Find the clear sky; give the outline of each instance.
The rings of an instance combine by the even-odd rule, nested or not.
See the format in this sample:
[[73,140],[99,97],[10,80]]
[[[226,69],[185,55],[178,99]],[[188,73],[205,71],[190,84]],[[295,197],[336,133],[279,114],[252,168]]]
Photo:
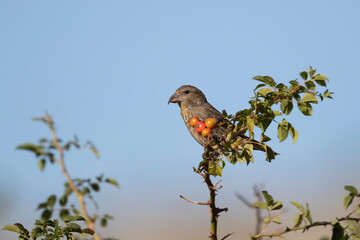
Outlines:
[[[208,232],[208,210],[181,200],[179,194],[199,201],[207,199],[206,187],[191,169],[201,160],[202,148],[192,138],[185,128],[176,105],[167,105],[167,101],[177,88],[185,84],[195,85],[205,93],[210,103],[220,110],[225,109],[231,114],[246,107],[256,83],[250,79],[256,75],[270,75],[280,82],[298,78],[298,73],[311,65],[330,79],[329,88],[335,92],[334,101],[326,101],[315,107],[313,118],[296,113],[288,119],[299,131],[300,137],[295,145],[289,140],[279,144],[274,128],[268,133],[275,140],[269,145],[282,154],[272,163],[265,162],[263,153],[256,154],[255,164],[228,166],[224,170],[223,186],[218,199],[219,207],[229,207],[230,211],[220,217],[220,233],[235,232],[234,239],[245,239],[254,229],[254,214],[235,198],[234,192],[240,192],[252,201],[252,186],[256,183],[266,183],[266,189],[287,206],[289,222],[294,213],[288,201],[309,202],[316,220],[342,215],[343,186],[349,184],[360,187],[360,156],[357,145],[359,136],[358,85],[360,73],[360,28],[359,1],[190,1],[21,1],[0,1],[0,153],[1,171],[0,180],[1,208],[0,227],[19,221],[30,227],[40,213],[35,211],[37,204],[53,193],[62,194],[62,184],[65,180],[57,166],[47,166],[45,172],[40,173],[33,155],[14,149],[19,143],[34,142],[41,137],[50,137],[45,125],[30,120],[47,111],[54,117],[60,138],[71,139],[75,133],[83,140],[93,140],[102,156],[98,161],[90,152],[71,152],[65,156],[71,175],[75,177],[97,176],[101,173],[118,179],[122,190],[114,190],[107,185],[97,197],[101,212],[113,215],[115,219],[108,228],[100,230],[106,236],[111,235],[125,240],[150,239],[206,239]],[[0,238],[15,239],[17,235],[0,231]],[[317,239],[320,234],[306,238]]]

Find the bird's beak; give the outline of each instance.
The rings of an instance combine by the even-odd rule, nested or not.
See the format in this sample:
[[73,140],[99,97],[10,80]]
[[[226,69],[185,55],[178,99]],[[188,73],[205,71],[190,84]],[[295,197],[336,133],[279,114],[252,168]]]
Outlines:
[[173,94],[169,99],[168,104],[171,103],[177,103],[181,102],[178,95],[177,94]]

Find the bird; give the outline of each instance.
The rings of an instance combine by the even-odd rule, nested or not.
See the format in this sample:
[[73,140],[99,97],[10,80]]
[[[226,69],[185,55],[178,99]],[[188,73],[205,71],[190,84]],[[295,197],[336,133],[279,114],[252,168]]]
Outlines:
[[[207,101],[205,94],[199,89],[191,85],[183,85],[177,89],[173,95],[169,99],[168,104],[173,103],[177,103],[181,110],[181,115],[186,126],[188,130],[194,139],[201,145],[205,148],[207,145],[209,140],[208,137],[204,137],[200,134],[192,127],[191,127],[189,122],[193,117],[197,117],[200,121],[204,122],[208,118],[214,118],[217,124],[217,125],[212,131],[212,136],[216,138],[220,141],[225,139],[229,132],[229,128],[218,123],[224,122],[225,120],[223,114],[221,113]],[[251,140],[252,145],[254,150],[266,151],[265,149],[259,142],[255,140]],[[245,136],[244,134],[240,134],[237,138],[241,140],[249,140],[249,137]],[[242,147],[247,143],[245,141],[241,143]]]

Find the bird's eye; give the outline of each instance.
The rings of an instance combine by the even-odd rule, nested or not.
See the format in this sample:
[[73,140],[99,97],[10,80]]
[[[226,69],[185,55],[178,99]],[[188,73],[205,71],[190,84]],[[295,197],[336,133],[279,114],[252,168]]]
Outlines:
[[189,90],[185,90],[184,93],[185,94],[189,94],[191,92]]

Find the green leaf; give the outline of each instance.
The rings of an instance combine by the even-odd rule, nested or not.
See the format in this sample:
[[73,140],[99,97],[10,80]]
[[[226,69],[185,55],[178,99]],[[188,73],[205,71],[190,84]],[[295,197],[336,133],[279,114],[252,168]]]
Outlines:
[[324,80],[315,80],[316,83],[320,86],[322,86],[326,87],[326,81]]
[[37,226],[42,226],[43,224],[43,222],[39,220],[36,220],[34,225]]
[[100,222],[100,223],[102,227],[106,227],[107,225],[107,219],[106,218],[102,218]]
[[282,223],[280,219],[278,217],[274,217],[270,220],[272,220],[272,222],[279,224],[281,224]]
[[299,85],[299,82],[296,80],[292,80],[288,82],[292,85],[296,85],[295,86]]
[[209,164],[208,170],[210,175],[215,176],[221,176],[222,172],[222,169],[218,161],[210,161]]
[[40,146],[35,145],[31,143],[26,143],[21,145],[20,145],[15,149],[18,149],[30,151],[36,154],[37,156],[44,155],[44,146],[38,145]]
[[287,93],[287,86],[282,83],[280,83],[276,85],[276,87],[278,90],[278,92]]
[[36,210],[42,209],[43,208],[47,208],[48,205],[46,201],[45,203],[40,203],[37,208]]
[[277,135],[280,141],[281,142],[285,140],[288,136],[288,132],[289,133],[287,129],[281,124],[279,124],[278,127],[278,133]]
[[296,207],[298,208],[301,213],[304,213],[304,209],[303,206],[299,203],[295,201],[291,201],[290,203]]
[[266,86],[266,84],[258,84],[254,90],[254,91],[258,89],[259,88]]
[[306,70],[308,71],[311,78],[313,77],[316,71],[316,69],[313,69],[310,65],[310,68]]
[[47,233],[45,232],[44,232],[42,228],[38,227],[37,227],[33,229],[32,228],[31,235],[33,239],[36,239],[44,235],[45,234]]
[[76,221],[76,220],[75,216],[69,215],[64,218],[64,222],[67,223]]
[[270,147],[266,145],[265,144],[266,156],[266,160],[270,162],[271,162],[271,160],[275,159],[275,154],[271,147]]
[[297,214],[294,219],[294,227],[298,227],[301,223],[303,220],[303,214]]
[[245,144],[244,149],[246,149],[250,152],[248,153],[252,153],[253,149],[253,144],[249,143],[251,144]]
[[121,188],[120,187],[116,180],[112,178],[106,178],[105,182],[106,180],[106,182],[111,184],[117,187],[117,188]]
[[61,209],[60,212],[60,218],[64,220],[65,223],[66,221],[66,220],[70,215],[70,214],[69,210],[65,209]]
[[80,225],[79,225],[76,223],[70,222],[72,223],[68,223],[65,228],[66,230],[64,231],[75,232],[82,233]]
[[340,222],[338,221],[340,220],[336,219],[332,221],[331,224],[332,225],[334,226],[335,225]]
[[99,184],[95,183],[91,183],[91,186],[94,191],[98,192],[100,189]]
[[265,223],[269,223],[271,221],[269,217],[265,217],[264,220]]
[[56,201],[56,195],[51,195],[47,200],[47,204],[49,207],[53,207]]
[[91,192],[89,188],[87,187],[85,187],[81,190],[83,191],[80,191],[82,195],[85,195],[90,193]]
[[344,189],[350,192],[355,195],[358,195],[359,194],[357,189],[353,186],[350,186],[348,185],[344,187]]
[[305,81],[305,86],[309,89],[307,90],[314,91],[316,90],[316,86],[314,82],[312,81],[307,81],[306,83]]
[[269,88],[263,88],[259,90],[258,89],[258,93],[257,91],[258,95],[259,95],[263,97],[266,97],[269,93],[273,93],[273,90]]
[[273,87],[277,84],[276,83],[273,79],[272,77],[268,76],[256,76],[252,78],[255,80],[257,80],[265,83],[272,87]]
[[293,103],[287,100],[283,100],[285,101],[281,101],[280,108],[283,113],[287,115],[289,115],[291,112],[293,108]]
[[107,214],[104,214],[103,218],[104,218],[112,220],[115,219],[113,217]]
[[312,218],[310,214],[310,209],[309,211],[308,203],[306,203],[305,213],[304,214],[305,218],[307,218],[310,223],[311,225],[312,223]]
[[354,233],[358,232],[357,231],[356,227],[352,225],[348,225],[347,227],[346,225],[346,229],[347,229],[353,232]]
[[77,221],[85,221],[87,220],[83,217],[79,215],[73,215],[75,216],[70,215],[68,216],[64,219],[65,224],[66,223]]
[[254,123],[253,119],[249,118],[247,118],[246,121],[246,127],[247,127],[249,131],[253,132],[254,130]]
[[78,142],[74,141],[70,141],[68,142],[64,145],[64,149],[67,150],[69,150],[71,146],[72,145],[76,147],[77,149],[81,148],[81,146]]
[[332,99],[331,95],[335,93],[331,92],[328,92],[328,88],[327,91],[326,89],[323,95],[324,97]]
[[46,220],[50,219],[50,218],[52,214],[52,210],[47,209],[41,214],[41,218],[42,220]]
[[345,210],[350,206],[354,198],[354,195],[351,193],[350,193],[346,195],[344,199],[344,206]]
[[293,127],[292,126],[289,130],[289,132],[293,139],[293,145],[298,139],[298,131]]
[[273,113],[275,116],[281,116],[283,114],[281,112],[274,110]]
[[296,101],[301,101],[301,98],[299,94],[295,92],[294,94],[293,92],[293,97],[294,97]]
[[274,204],[274,200],[272,196],[270,194],[269,195],[267,191],[262,191],[262,193],[266,201],[268,206],[272,206]]
[[302,98],[302,100],[300,101],[305,102],[309,102],[317,104],[318,102],[317,98],[312,94],[308,93],[306,93]]
[[77,215],[73,216],[75,217],[76,221],[86,221],[86,220],[83,216]]
[[261,119],[260,122],[260,124],[262,132],[265,132],[268,127],[271,123],[271,119]]
[[313,77],[315,81],[316,80],[322,80],[329,81],[327,77],[325,75],[321,74],[318,74]]
[[282,206],[283,206],[281,201],[276,201],[272,207],[271,210],[277,210],[282,208]]
[[338,223],[336,223],[333,227],[333,231],[332,235],[331,240],[342,240],[344,235],[344,230],[342,226]]
[[67,202],[67,195],[63,195],[59,200],[59,202],[61,206],[65,206]]
[[268,205],[264,202],[256,202],[252,204],[250,204],[254,207],[259,208],[267,210],[269,209]]
[[300,73],[300,75],[304,81],[305,80],[308,78],[308,73],[305,71],[304,71]]
[[298,107],[301,112],[305,115],[307,116],[311,116],[313,111],[312,108],[311,104],[307,102],[303,102],[305,103],[298,103]]
[[46,160],[44,159],[42,159],[38,161],[38,166],[41,172],[42,170],[43,172],[46,162]]
[[15,225],[7,225],[5,226],[0,230],[4,230],[14,232],[20,234],[21,234],[21,232],[20,228]]
[[91,146],[90,149],[94,154],[96,157],[97,158],[99,158],[99,156],[100,158],[99,153],[95,147],[96,146]]
[[271,138],[262,133],[261,135],[260,142],[267,142],[271,140]]

